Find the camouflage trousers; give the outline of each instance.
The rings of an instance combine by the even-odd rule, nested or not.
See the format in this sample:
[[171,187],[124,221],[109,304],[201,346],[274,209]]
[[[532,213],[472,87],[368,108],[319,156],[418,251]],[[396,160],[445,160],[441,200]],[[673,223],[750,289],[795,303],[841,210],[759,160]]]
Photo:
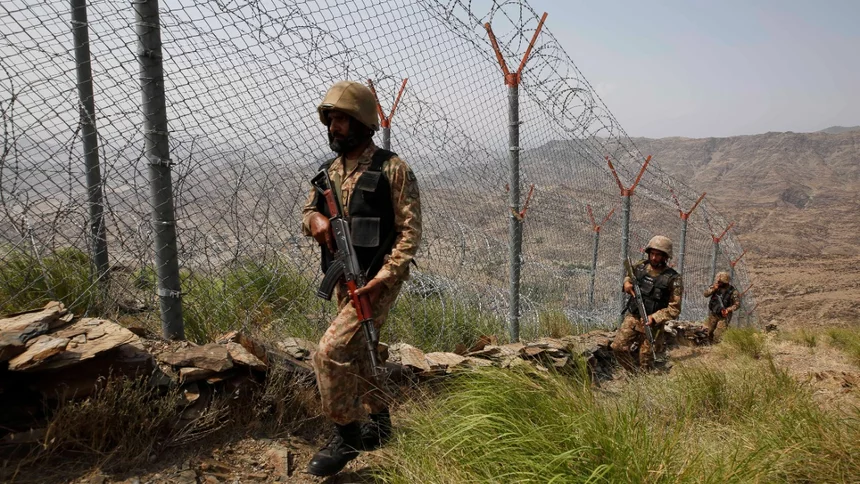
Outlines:
[[712,343],[718,343],[721,341],[723,333],[728,329],[731,319],[731,313],[727,318],[713,314],[709,314],[708,318],[704,321],[704,326],[707,331],[708,341]]
[[[636,366],[634,358],[638,349],[638,363],[640,369],[645,370],[653,368],[654,360],[651,345],[645,334],[643,323],[636,317],[627,313],[611,345],[614,354],[618,362],[628,371],[636,371]],[[655,325],[651,327],[655,343],[654,351],[659,352],[663,351],[664,332],[661,325]]]
[[[318,348],[312,357],[320,394],[323,414],[341,426],[362,419],[369,413],[376,413],[385,409],[387,405],[385,398],[372,375],[372,364],[367,348],[365,335],[357,316],[355,309],[351,303],[345,286],[339,285],[337,291],[339,312],[319,342]],[[372,308],[374,321],[377,331],[381,328],[402,286],[400,282],[390,288],[384,287],[379,298]]]

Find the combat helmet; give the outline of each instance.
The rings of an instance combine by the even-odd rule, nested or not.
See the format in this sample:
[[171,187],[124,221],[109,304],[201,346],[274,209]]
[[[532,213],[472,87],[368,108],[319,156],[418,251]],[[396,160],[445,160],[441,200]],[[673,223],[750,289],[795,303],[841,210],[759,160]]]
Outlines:
[[730,284],[731,280],[729,273],[723,271],[716,274],[715,283],[721,283]]
[[332,110],[340,111],[350,116],[372,130],[377,131],[379,127],[379,121],[375,96],[369,88],[360,83],[352,81],[339,81],[330,88],[317,109],[321,121],[325,126],[329,124],[327,113]]
[[667,237],[658,235],[653,237],[652,237],[648,244],[644,250],[647,254],[651,249],[658,250],[665,253],[671,259],[673,255],[673,246],[672,241]]

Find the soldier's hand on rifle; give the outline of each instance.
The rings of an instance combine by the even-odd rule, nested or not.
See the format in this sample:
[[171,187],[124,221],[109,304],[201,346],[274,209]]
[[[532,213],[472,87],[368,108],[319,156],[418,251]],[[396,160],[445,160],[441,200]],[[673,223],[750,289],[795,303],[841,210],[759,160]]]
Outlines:
[[309,226],[312,237],[321,245],[325,245],[331,252],[335,252],[336,248],[331,233],[329,219],[319,212],[315,212],[311,217],[309,221]]
[[381,294],[382,290],[385,286],[384,282],[380,279],[373,278],[366,285],[356,290],[356,296],[366,295],[370,298],[371,305],[375,304],[378,300]]
[[731,310],[727,308],[728,309],[723,309],[721,312],[723,317],[728,317],[729,313],[730,315],[732,311]]
[[652,316],[648,316],[646,324],[650,326],[656,324],[656,322],[653,316],[652,314]]
[[635,293],[634,288],[632,283],[628,281],[625,281],[623,285],[623,291],[628,294],[635,297]]

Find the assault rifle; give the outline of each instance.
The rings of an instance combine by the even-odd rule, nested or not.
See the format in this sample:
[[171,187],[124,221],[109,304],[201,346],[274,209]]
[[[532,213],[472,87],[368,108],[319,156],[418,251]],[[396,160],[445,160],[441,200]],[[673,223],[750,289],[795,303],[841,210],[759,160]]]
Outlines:
[[323,168],[312,178],[311,183],[320,195],[325,199],[330,215],[330,229],[332,233],[336,249],[333,260],[328,267],[316,295],[329,301],[338,282],[344,281],[346,285],[352,305],[355,309],[366,338],[367,347],[372,363],[373,376],[378,377],[381,371],[379,357],[377,350],[378,342],[378,336],[372,317],[372,305],[368,295],[356,296],[356,291],[367,283],[366,276],[359,266],[357,255],[353,246],[349,224],[343,216],[343,209],[340,201],[333,191],[330,178],[327,169]]
[[[716,298],[721,309],[721,315],[725,318],[727,318],[728,314],[727,313],[727,308],[726,308],[721,296],[718,291],[719,291],[719,285],[714,291],[714,293],[712,293],[712,297],[716,297]],[[727,288],[727,292],[731,289]]]
[[645,334],[650,344],[652,355],[656,361],[657,360],[655,347],[655,340],[651,328],[648,324],[648,315],[646,310],[642,293],[634,273],[632,264],[628,255],[624,262],[624,266],[627,274],[631,281],[634,289],[636,303],[638,308],[639,316],[643,323]]
[[721,314],[725,319],[727,316],[727,310],[720,294],[718,293],[717,292],[716,297],[716,298],[718,302],[721,309]]

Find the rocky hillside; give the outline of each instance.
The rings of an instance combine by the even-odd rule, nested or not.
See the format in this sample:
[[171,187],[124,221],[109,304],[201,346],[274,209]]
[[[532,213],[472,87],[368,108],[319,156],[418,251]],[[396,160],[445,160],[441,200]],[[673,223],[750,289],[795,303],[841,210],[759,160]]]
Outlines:
[[708,196],[730,218],[737,219],[742,240],[750,250],[766,256],[824,255],[851,255],[857,253],[856,235],[860,229],[860,198],[856,195],[860,184],[860,130],[838,134],[816,133],[774,133],[726,138],[689,139],[685,138],[641,139],[635,140],[643,152],[652,154],[656,162],[669,173],[686,181],[695,189],[708,192]]
[[725,138],[691,139],[687,138],[635,139],[643,153],[650,154],[664,170],[700,191],[706,191],[708,196],[727,217],[737,221],[737,232],[746,249],[766,319],[773,318],[805,324],[860,324],[860,271],[858,267],[860,248],[860,131],[847,131],[839,133],[773,133]]

